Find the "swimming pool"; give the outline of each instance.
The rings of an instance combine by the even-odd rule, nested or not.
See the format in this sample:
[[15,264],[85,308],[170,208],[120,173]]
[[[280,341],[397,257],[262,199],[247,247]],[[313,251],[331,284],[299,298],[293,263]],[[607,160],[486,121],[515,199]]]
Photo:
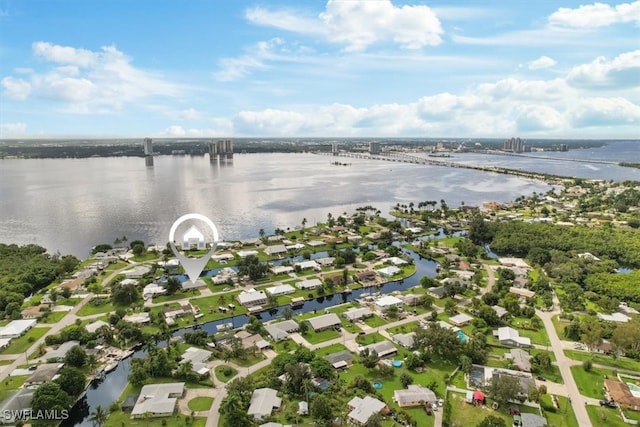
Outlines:
[[456,333],[459,339],[463,342],[467,342],[469,337],[460,330],[456,332]]

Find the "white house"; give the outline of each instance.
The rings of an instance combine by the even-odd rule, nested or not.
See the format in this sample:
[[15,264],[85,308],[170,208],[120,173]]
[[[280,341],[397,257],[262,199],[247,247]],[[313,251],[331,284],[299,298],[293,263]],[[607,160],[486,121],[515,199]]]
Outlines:
[[36,324],[37,320],[35,319],[23,319],[19,320],[14,320],[5,326],[0,329],[0,338],[16,338],[20,336]]
[[320,331],[332,328],[341,324],[339,317],[335,313],[331,313],[308,319],[308,321],[313,330],[317,332]]
[[399,266],[408,264],[409,263],[405,260],[399,257],[390,257],[382,260],[384,262],[388,262],[396,266]]
[[494,333],[498,338],[501,344],[506,345],[518,347],[531,347],[531,342],[530,338],[526,337],[520,337],[518,331],[510,327],[502,327],[497,329]]
[[287,253],[287,249],[284,245],[281,244],[277,245],[267,246],[264,250],[265,254],[269,256],[277,255],[285,253]]
[[209,369],[207,363],[212,354],[210,351],[193,347],[189,347],[182,356],[181,363],[191,362],[193,371],[201,375],[208,373]]
[[367,307],[353,307],[343,313],[343,317],[351,321],[359,320],[360,319],[373,316],[375,314]]
[[275,266],[270,269],[273,274],[275,275],[284,274],[288,274],[294,271],[294,268],[290,266]]
[[386,340],[374,343],[373,343],[362,348],[365,349],[369,349],[369,351],[375,351],[381,359],[382,358],[393,355],[397,353],[397,349],[393,343],[389,341]]
[[132,269],[124,272],[126,278],[129,279],[135,279],[140,278],[151,271],[150,267],[143,265],[138,265]]
[[347,404],[351,411],[348,415],[349,421],[357,425],[364,426],[373,415],[382,411],[387,405],[383,402],[370,396],[366,396],[363,398],[355,397],[351,400]]
[[282,400],[277,395],[277,391],[270,388],[262,388],[254,390],[247,413],[247,414],[253,416],[254,421],[259,421],[271,415],[273,409],[278,409],[281,405]]
[[158,417],[171,416],[175,410],[177,399],[183,395],[184,391],[184,383],[165,383],[163,384],[149,384],[142,387],[137,401],[131,413],[131,418],[139,418],[145,416]]
[[241,250],[237,252],[237,255],[241,257],[241,258],[245,258],[249,256],[258,256],[258,252],[255,250]]
[[387,295],[382,297],[375,301],[375,307],[379,310],[384,311],[388,309],[393,306],[400,308],[404,302],[402,300],[394,296],[390,295]]
[[321,268],[319,264],[314,260],[308,260],[306,261],[296,262],[293,267],[298,267],[302,270],[306,270],[311,269],[318,271],[322,269]]
[[188,230],[183,236],[183,240],[182,247],[183,250],[188,250],[195,246],[198,250],[202,250],[206,248],[204,235],[200,231],[197,227],[191,226]]
[[313,279],[309,279],[296,283],[296,287],[297,287],[302,290],[310,290],[315,289],[322,286],[322,283],[320,279],[315,278]]
[[165,288],[155,283],[151,283],[147,285],[146,285],[143,290],[143,299],[147,300],[152,298],[158,295],[162,295],[166,293],[167,292]]
[[242,292],[237,296],[239,303],[245,307],[249,307],[265,305],[268,301],[267,296],[264,291],[260,290],[258,291],[254,289],[250,289]]
[[416,384],[411,384],[405,389],[394,391],[393,400],[401,407],[406,407],[421,406],[425,404],[430,404],[436,402],[437,398],[435,394],[432,390]]
[[279,296],[293,293],[295,292],[295,288],[290,285],[286,284],[282,285],[279,285],[266,288],[266,292],[271,295],[275,296]]
[[629,321],[631,318],[625,314],[623,313],[617,312],[613,312],[615,313],[609,314],[597,313],[597,317],[603,320],[608,321],[621,323],[625,323]]
[[388,277],[392,277],[398,274],[402,271],[401,269],[395,266],[388,266],[377,270],[378,273],[383,276]]
[[450,323],[457,326],[463,326],[469,324],[473,319],[474,318],[464,313],[459,314],[451,317],[449,320]]

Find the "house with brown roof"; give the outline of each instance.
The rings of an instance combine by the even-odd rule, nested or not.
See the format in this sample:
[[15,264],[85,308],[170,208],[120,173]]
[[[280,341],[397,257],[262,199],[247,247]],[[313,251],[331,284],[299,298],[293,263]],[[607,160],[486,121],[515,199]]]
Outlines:
[[640,397],[635,396],[640,393],[633,393],[627,384],[622,382],[605,379],[604,382],[605,390],[606,388],[610,400],[612,400],[620,406],[629,410],[640,411]]
[[40,318],[49,307],[47,304],[40,304],[36,306],[31,306],[21,311],[21,315],[23,319],[35,319]]

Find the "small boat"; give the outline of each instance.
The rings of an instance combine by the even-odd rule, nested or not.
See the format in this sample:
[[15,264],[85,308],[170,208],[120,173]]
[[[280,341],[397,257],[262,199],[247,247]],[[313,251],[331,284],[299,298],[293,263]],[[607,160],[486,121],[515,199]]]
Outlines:
[[109,363],[107,366],[106,365],[103,371],[105,374],[110,372],[116,369],[118,365],[118,363],[117,361]]
[[292,298],[291,302],[290,303],[291,307],[299,307],[304,305],[305,299],[304,297],[298,297],[296,298]]

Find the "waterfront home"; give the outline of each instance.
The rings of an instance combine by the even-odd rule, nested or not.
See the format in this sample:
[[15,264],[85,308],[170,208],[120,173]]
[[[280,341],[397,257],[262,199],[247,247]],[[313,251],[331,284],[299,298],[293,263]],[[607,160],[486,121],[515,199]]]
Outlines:
[[377,270],[378,274],[385,277],[392,277],[396,275],[401,273],[402,271],[401,269],[397,267],[392,265],[393,266],[388,266]]
[[36,370],[24,381],[24,386],[28,388],[36,388],[40,385],[54,380],[58,375],[58,373],[63,366],[63,363],[45,363],[37,366]]
[[261,306],[267,304],[268,299],[264,291],[251,288],[246,291],[241,292],[237,297],[240,304],[246,308],[250,307]]
[[131,418],[140,418],[148,416],[153,417],[161,417],[170,416],[174,413],[178,398],[182,397],[184,393],[184,387],[185,383],[165,383],[163,384],[149,384],[142,387],[137,401],[131,413]]
[[353,307],[343,313],[343,317],[351,321],[354,321],[373,316],[375,314],[367,307]]
[[320,271],[321,269],[320,265],[314,260],[306,260],[308,261],[303,261],[294,263],[294,267],[299,269],[302,270],[309,270],[311,269],[316,271]]
[[273,266],[275,267],[271,267],[270,271],[275,275],[286,274],[292,273],[294,270],[294,268],[290,266]]
[[253,416],[254,421],[259,421],[271,415],[272,411],[280,408],[282,402],[281,398],[277,397],[277,391],[270,388],[262,388],[254,390],[251,398],[249,407],[246,414]]
[[46,354],[46,360],[55,360],[56,362],[60,362],[64,361],[67,353],[71,348],[80,344],[79,340],[71,340],[63,343],[58,346],[58,348]]
[[389,263],[395,266],[399,266],[408,264],[409,263],[405,260],[399,257],[388,257],[390,258],[386,258],[382,259],[383,262],[388,263]]
[[290,338],[289,337],[289,333],[299,330],[299,324],[293,320],[286,320],[281,322],[271,323],[264,326],[266,331],[271,337],[275,342]]
[[320,279],[315,278],[311,279],[304,280],[295,284],[296,287],[302,290],[312,290],[318,288],[322,286],[322,283]]
[[181,364],[191,362],[192,366],[192,370],[200,375],[203,375],[209,372],[207,363],[210,358],[212,354],[210,351],[193,347],[189,347],[183,354],[180,362]]
[[308,321],[312,329],[316,332],[318,332],[339,326],[341,322],[338,316],[333,313],[323,315],[308,319]]
[[293,293],[295,292],[295,288],[290,285],[286,284],[282,285],[279,285],[266,288],[266,292],[271,295],[274,296],[279,296]]
[[394,296],[390,295],[386,295],[380,298],[375,301],[375,308],[381,311],[385,311],[392,307],[401,308],[403,304],[402,300]]

